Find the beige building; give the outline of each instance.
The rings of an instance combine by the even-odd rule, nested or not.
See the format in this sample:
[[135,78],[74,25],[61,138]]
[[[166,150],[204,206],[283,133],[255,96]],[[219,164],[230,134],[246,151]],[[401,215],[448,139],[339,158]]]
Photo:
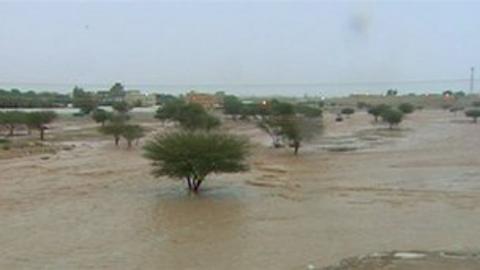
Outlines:
[[141,92],[138,90],[131,90],[127,91],[125,96],[124,99],[129,105],[133,106],[144,107],[148,107],[156,105],[156,96],[153,94],[145,94]]
[[206,109],[208,110],[215,109],[223,107],[223,100],[222,96],[203,93],[199,93],[192,91],[186,94],[185,99],[186,103],[196,103],[201,105]]

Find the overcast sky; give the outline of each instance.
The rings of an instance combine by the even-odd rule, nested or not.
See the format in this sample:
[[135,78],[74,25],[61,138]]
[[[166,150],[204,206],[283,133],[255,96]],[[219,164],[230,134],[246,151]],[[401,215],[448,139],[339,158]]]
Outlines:
[[386,2],[292,2],[288,3],[262,2],[130,2],[34,2],[12,3],[0,1],[0,82],[37,83],[111,83],[117,81],[133,84],[228,84],[300,83],[419,80],[469,78],[469,66],[480,66],[480,2],[438,2],[434,1]]

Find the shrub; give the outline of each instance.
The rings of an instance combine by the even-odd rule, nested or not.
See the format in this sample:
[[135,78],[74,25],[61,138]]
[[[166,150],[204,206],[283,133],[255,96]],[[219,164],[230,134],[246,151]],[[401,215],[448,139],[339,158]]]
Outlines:
[[95,109],[92,114],[92,118],[95,122],[100,123],[103,127],[106,121],[111,119],[113,114],[102,109]]
[[480,117],[480,109],[470,109],[466,111],[465,110],[465,115],[468,117],[472,118],[473,122],[476,123],[477,123],[477,118]]
[[389,124],[389,128],[392,130],[394,125],[398,125],[403,119],[403,114],[401,111],[394,109],[387,109],[382,111],[381,116],[384,122],[386,122]]
[[121,121],[115,121],[113,122],[108,124],[104,126],[103,126],[99,129],[101,133],[113,136],[115,145],[116,147],[117,145],[118,147],[120,138],[122,135],[125,124]]
[[178,132],[163,135],[159,135],[145,145],[145,157],[153,161],[152,165],[154,169],[152,173],[156,176],[167,176],[175,178],[184,179],[188,186],[189,190],[197,192],[208,174],[215,173],[233,173],[247,170],[248,166],[244,163],[248,152],[248,141],[242,138],[232,135],[198,132]]
[[399,105],[398,108],[401,112],[405,114],[409,114],[413,112],[415,109],[415,108],[412,104],[408,103],[403,103]]
[[378,117],[381,115],[384,110],[390,109],[389,105],[381,104],[370,108],[368,111],[368,113],[374,116],[375,123],[376,122],[378,121]]
[[121,132],[121,136],[124,137],[127,142],[128,146],[128,148],[131,148],[132,144],[132,141],[142,138],[144,135],[144,130],[141,126],[137,125],[124,125]]
[[347,115],[348,118],[351,114],[354,114],[355,110],[352,108],[344,108],[341,110],[341,114]]

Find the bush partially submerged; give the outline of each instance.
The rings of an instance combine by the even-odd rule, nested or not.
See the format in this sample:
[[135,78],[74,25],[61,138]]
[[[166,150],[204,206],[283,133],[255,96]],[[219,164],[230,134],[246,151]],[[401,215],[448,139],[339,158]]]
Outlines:
[[465,110],[465,115],[468,117],[472,118],[473,122],[476,123],[477,123],[477,118],[480,117],[480,109],[470,109],[466,111]]
[[383,121],[389,124],[389,128],[393,130],[393,126],[395,126],[399,124],[403,119],[404,114],[400,111],[395,109],[387,109],[382,111],[381,116]]

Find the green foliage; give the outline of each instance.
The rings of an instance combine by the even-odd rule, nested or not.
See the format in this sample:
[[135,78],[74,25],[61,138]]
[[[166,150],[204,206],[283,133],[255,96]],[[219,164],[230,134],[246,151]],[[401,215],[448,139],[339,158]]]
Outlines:
[[167,103],[176,101],[181,100],[177,97],[169,94],[157,94],[156,97],[156,104],[159,105],[163,105]]
[[323,131],[323,127],[321,123],[318,119],[292,115],[288,115],[284,116],[274,116],[262,119],[258,124],[259,128],[269,134],[272,139],[274,147],[278,147],[282,146],[282,142],[295,149],[293,153],[297,154],[302,141],[309,140],[316,136],[320,135]]
[[228,95],[224,97],[224,113],[228,115],[231,115],[233,119],[236,119],[236,116],[242,113],[243,107],[243,105],[240,99],[233,95]]
[[344,108],[341,110],[341,114],[347,115],[348,116],[352,114],[354,114],[355,110],[352,108]]
[[69,95],[50,92],[46,92],[36,93],[32,91],[22,92],[17,89],[13,89],[10,91],[0,89],[0,108],[43,108],[66,107],[72,101]]
[[272,100],[271,103],[271,115],[278,116],[283,115],[283,116],[296,114],[295,113],[295,110],[293,105],[289,103],[284,102],[280,102],[276,100]]
[[121,102],[116,102],[112,104],[112,108],[119,113],[125,114],[129,112],[131,109],[130,105],[126,102],[124,101],[119,101]]
[[125,95],[125,88],[121,83],[117,82],[110,88],[110,93],[112,97],[124,97]]
[[244,171],[249,168],[245,162],[248,151],[248,141],[238,136],[215,133],[191,132],[178,132],[163,135],[159,135],[145,145],[145,157],[153,161],[153,174],[156,176],[167,176],[175,178],[185,179],[190,190],[197,191],[208,174],[215,173],[231,173]]
[[295,111],[300,114],[304,115],[306,117],[314,118],[322,116],[323,112],[320,108],[318,108],[306,105],[300,105],[302,104],[295,106]]
[[52,122],[57,116],[55,112],[51,111],[26,112],[18,111],[8,111],[6,112],[0,112],[0,125],[6,126],[9,131],[9,136],[13,136],[16,127],[20,125],[26,125],[30,129],[36,129],[40,131],[40,139],[43,140],[44,138],[44,132],[47,127],[46,125]]
[[83,89],[76,86],[73,91],[73,106],[80,109],[82,113],[87,114],[96,109],[98,105],[98,97],[93,93],[89,92],[85,92]]
[[394,89],[389,89],[388,91],[387,89],[386,96],[397,96],[398,92],[398,90]]
[[415,108],[412,104],[408,103],[403,103],[399,105],[398,108],[401,112],[405,114],[409,114],[413,112],[415,109]]
[[389,128],[392,129],[394,125],[398,125],[403,119],[404,114],[400,111],[395,109],[386,109],[381,112],[381,116],[383,121],[389,124]]
[[122,130],[121,135],[127,141],[128,147],[129,148],[131,148],[132,142],[133,141],[137,139],[142,138],[144,135],[144,130],[141,126],[137,125],[124,125]]
[[113,136],[114,140],[115,146],[119,145],[120,138],[122,135],[125,125],[126,124],[122,121],[112,121],[112,122],[107,124],[107,125],[103,126],[98,130],[105,135],[109,135]]
[[32,128],[36,129],[40,131],[40,139],[44,141],[44,133],[45,129],[47,129],[46,125],[50,123],[56,119],[57,118],[57,114],[55,112],[51,111],[40,111],[36,112],[33,112],[26,114],[26,122],[29,127]]
[[182,101],[176,101],[165,104],[162,108],[158,108],[155,118],[163,120],[170,120],[177,121],[180,125],[184,129],[192,131],[197,130],[210,130],[217,127],[221,124],[219,119],[211,115],[199,104],[195,103],[191,103],[187,104]]
[[472,118],[474,123],[477,123],[477,118],[480,117],[480,109],[470,109],[466,111],[465,110],[465,115],[468,117]]
[[390,106],[389,106],[385,104],[381,104],[370,108],[368,111],[368,113],[374,116],[375,122],[379,121],[378,120],[378,118],[382,113],[384,111],[390,109]]
[[95,122],[100,123],[104,126],[105,122],[111,119],[112,119],[113,114],[102,109],[95,109],[92,114],[92,118]]
[[182,99],[176,99],[164,103],[162,106],[157,109],[156,113],[155,118],[163,121],[168,120],[175,120],[176,118],[179,114],[182,109],[186,104]]

